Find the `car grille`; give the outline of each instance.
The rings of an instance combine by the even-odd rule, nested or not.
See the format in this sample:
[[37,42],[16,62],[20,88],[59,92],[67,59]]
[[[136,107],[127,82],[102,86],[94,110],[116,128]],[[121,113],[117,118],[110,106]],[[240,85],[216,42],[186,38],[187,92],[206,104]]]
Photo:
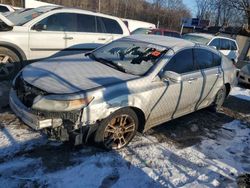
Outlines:
[[16,80],[14,88],[17,92],[17,95],[18,97],[26,107],[31,107],[33,104],[34,99],[39,95],[44,95],[48,94],[46,92],[39,89],[29,84],[23,80],[21,76],[20,76],[16,78]]

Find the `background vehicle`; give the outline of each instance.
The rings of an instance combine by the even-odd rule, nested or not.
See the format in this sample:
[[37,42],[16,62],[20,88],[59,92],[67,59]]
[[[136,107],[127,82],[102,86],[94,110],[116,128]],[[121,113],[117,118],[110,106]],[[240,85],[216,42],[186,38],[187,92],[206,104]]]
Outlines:
[[138,34],[148,34],[153,30],[149,28],[138,28],[132,32],[131,31],[131,35]]
[[94,138],[97,143],[108,149],[118,149],[127,145],[138,131],[145,131],[157,125],[206,107],[212,105],[217,109],[220,108],[236,79],[236,70],[231,61],[215,49],[206,46],[196,45],[191,42],[171,37],[138,35],[132,35],[112,42],[91,52],[84,58],[78,55],[45,60],[26,66],[18,75],[13,83],[13,87],[10,93],[10,105],[14,112],[26,123],[34,129],[45,129],[56,138],[67,141],[71,135],[75,135],[75,142],[81,143],[84,135],[88,137],[94,133]]
[[191,33],[183,35],[183,39],[190,40],[194,42],[195,42],[208,45],[214,47],[218,50],[225,55],[235,63],[239,62],[238,61],[239,53],[239,48],[236,41],[232,39],[220,36],[216,36],[208,34],[196,33]]
[[0,13],[9,12],[14,12],[15,10],[12,6],[4,4],[0,4]]
[[150,22],[145,22],[137,20],[125,19],[124,18],[122,19],[126,26],[129,28],[130,32],[132,32],[139,28],[147,28],[152,29],[156,28],[155,24],[149,23]]
[[153,29],[153,31],[152,29],[150,33],[149,31],[149,34],[158,35],[160,35],[172,37],[181,38],[181,36],[179,32],[165,29]]
[[241,83],[248,84],[250,87],[250,64],[247,64],[241,68],[238,74],[238,79],[239,83]]
[[0,15],[1,20],[0,25],[1,34],[0,37],[0,80],[12,78],[20,68],[22,66],[20,62],[27,60],[33,60],[47,57],[60,53],[62,55],[70,51],[72,53],[91,50],[101,45],[124,36],[129,35],[129,31],[125,24],[120,19],[115,17],[83,10],[53,6],[46,6],[19,12],[5,16]]

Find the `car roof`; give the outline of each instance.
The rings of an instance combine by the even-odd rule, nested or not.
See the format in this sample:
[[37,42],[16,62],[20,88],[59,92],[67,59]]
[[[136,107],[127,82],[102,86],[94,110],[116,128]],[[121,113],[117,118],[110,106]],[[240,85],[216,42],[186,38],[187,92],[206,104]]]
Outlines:
[[106,14],[99,13],[91,11],[80,9],[81,8],[66,7],[58,5],[45,5],[47,6],[37,7],[40,8],[50,8],[52,9],[48,11],[50,12],[51,11],[57,11],[64,12],[62,11],[69,12],[67,11],[71,12],[74,11],[76,13],[90,14],[98,16],[106,17],[116,19],[120,19],[117,17]]
[[201,33],[187,33],[186,35],[200,36],[205,38],[210,39],[214,38],[215,36],[211,34]]
[[171,48],[175,50],[176,50],[187,47],[192,47],[196,44],[190,41],[185,40],[177,38],[164,36],[158,35],[150,35],[150,38],[149,35],[137,34],[139,35],[133,35],[125,37],[125,38],[130,39],[136,40],[140,41],[154,44],[166,47],[167,48]]
[[176,31],[162,28],[155,28],[157,29],[152,29],[152,31],[161,31],[165,32],[163,31],[168,32],[172,32],[180,34],[178,33],[180,32]]

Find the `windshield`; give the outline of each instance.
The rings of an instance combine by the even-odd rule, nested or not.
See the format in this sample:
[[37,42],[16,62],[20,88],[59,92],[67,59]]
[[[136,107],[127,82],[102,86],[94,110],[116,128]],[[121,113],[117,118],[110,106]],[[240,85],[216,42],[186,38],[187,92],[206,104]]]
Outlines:
[[130,74],[141,76],[147,73],[151,67],[155,65],[159,60],[167,51],[166,47],[161,46],[143,42],[127,39],[122,39],[113,42],[105,46],[98,49],[90,54],[89,57],[99,62],[107,65],[120,71]]
[[192,41],[193,42],[204,44],[206,44],[211,40],[208,38],[206,38],[202,36],[193,35],[187,34],[185,36],[184,34],[182,38],[188,40]]
[[18,11],[8,15],[6,15],[7,18],[17,26],[20,26],[28,22],[44,13],[56,8],[55,6],[43,6],[45,7],[41,7],[33,9],[25,9],[21,11]]

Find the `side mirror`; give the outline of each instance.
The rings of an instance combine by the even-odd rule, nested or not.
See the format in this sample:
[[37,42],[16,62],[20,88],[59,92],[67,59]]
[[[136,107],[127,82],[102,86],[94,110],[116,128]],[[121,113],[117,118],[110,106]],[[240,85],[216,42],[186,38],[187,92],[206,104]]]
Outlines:
[[217,47],[215,46],[210,46],[213,48],[217,49]]
[[43,24],[38,24],[34,26],[33,25],[33,30],[39,31],[46,30],[47,30],[47,25]]
[[181,75],[175,72],[169,71],[167,71],[163,73],[162,78],[163,81],[170,81],[174,83],[179,83],[183,80],[182,79]]

